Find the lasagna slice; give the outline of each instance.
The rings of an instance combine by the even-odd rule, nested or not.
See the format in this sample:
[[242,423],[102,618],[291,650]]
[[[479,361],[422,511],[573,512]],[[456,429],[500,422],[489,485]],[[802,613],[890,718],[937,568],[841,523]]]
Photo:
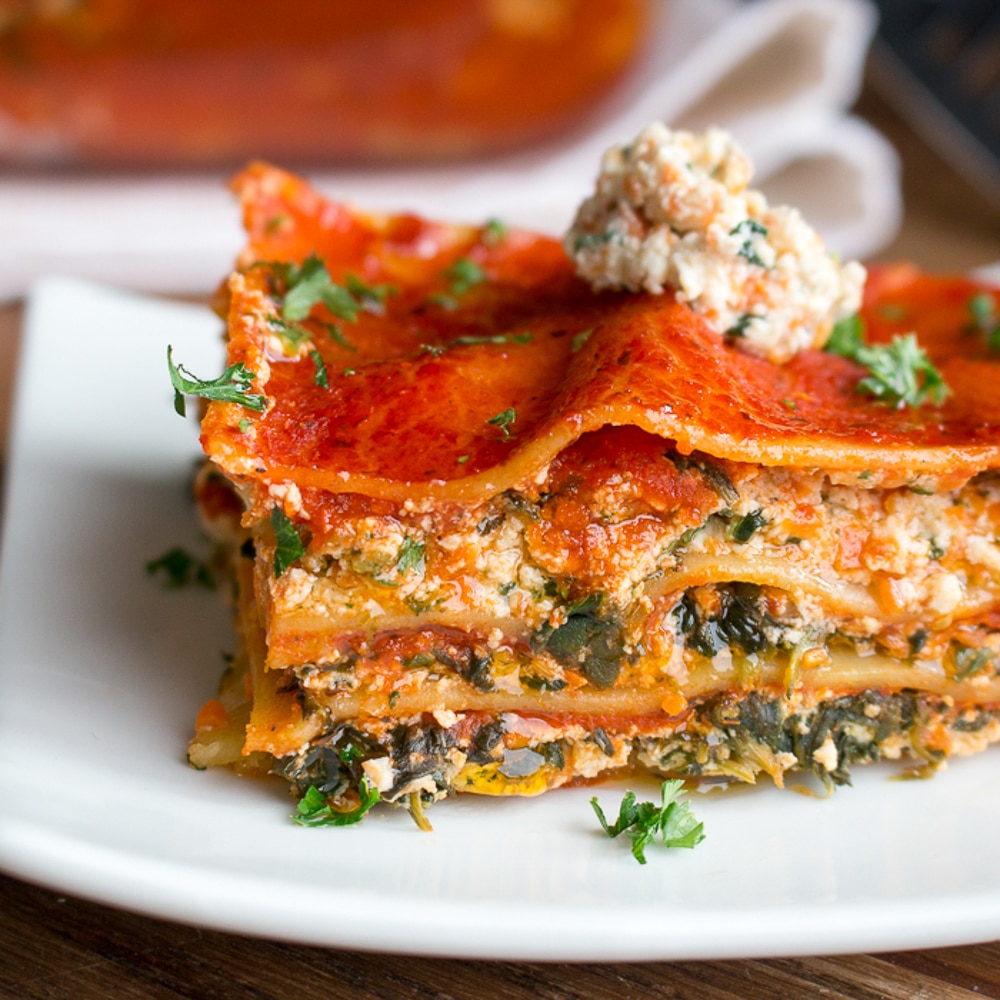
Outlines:
[[491,222],[479,227],[436,224],[413,216],[371,216],[326,200],[295,176],[259,164],[236,179],[250,240],[224,291],[232,396],[208,403],[201,434],[208,461],[196,485],[201,512],[232,565],[240,647],[217,696],[201,710],[190,760],[282,774],[294,788],[354,817],[378,794],[421,817],[422,805],[451,793],[532,794],[637,768],[666,776],[753,782],[763,772],[780,785],[789,771],[810,772],[827,785],[846,783],[853,764],[889,757],[926,769],[1000,739],[1000,397],[993,382],[1000,359],[973,317],[1000,313],[998,294],[959,278],[933,278],[901,266],[873,272],[861,312],[871,344],[914,331],[952,391],[942,405],[895,406],[858,389],[867,372],[856,361],[809,347],[782,364],[739,349],[676,295],[594,290],[580,279],[559,242]]

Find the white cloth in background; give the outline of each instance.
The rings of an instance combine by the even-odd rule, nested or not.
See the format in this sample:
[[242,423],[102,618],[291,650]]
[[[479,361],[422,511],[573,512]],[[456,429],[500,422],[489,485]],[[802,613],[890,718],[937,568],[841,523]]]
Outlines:
[[[412,211],[449,220],[479,222],[492,217],[558,234],[568,226],[578,202],[590,192],[605,147],[631,139],[647,122],[660,119],[672,127],[699,129],[715,124],[731,129],[756,161],[755,182],[773,202],[797,205],[835,251],[860,258],[880,250],[895,233],[901,214],[898,161],[892,147],[866,123],[845,112],[857,95],[877,15],[868,0],[762,0],[744,5],[735,0],[662,0],[643,58],[629,80],[588,129],[557,144],[471,166],[310,172],[310,180],[331,197],[352,201],[369,210]],[[221,172],[155,176],[8,177],[0,180],[0,299],[19,295],[42,274],[67,274],[149,291],[206,293],[227,273],[243,241],[239,215]]]

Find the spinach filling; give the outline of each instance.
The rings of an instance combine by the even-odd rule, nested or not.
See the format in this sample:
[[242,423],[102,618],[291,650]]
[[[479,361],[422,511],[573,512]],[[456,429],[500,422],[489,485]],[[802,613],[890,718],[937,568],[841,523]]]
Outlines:
[[674,610],[678,636],[683,637],[687,646],[707,658],[712,658],[725,648],[737,647],[749,655],[773,650],[773,644],[768,638],[768,631],[773,635],[779,623],[767,611],[763,598],[763,588],[755,584],[740,582],[716,586],[711,593],[711,603],[700,601],[693,590],[687,590]]
[[[882,758],[884,745],[891,740],[898,749],[900,738],[920,757],[933,766],[941,762],[945,753],[925,746],[924,736],[932,725],[943,721],[969,733],[983,727],[992,718],[988,710],[968,709],[959,715],[942,700],[909,691],[890,693],[871,691],[824,701],[814,707],[797,710],[789,700],[754,691],[744,696],[722,694],[702,704],[697,711],[697,721],[686,730],[660,740],[655,752],[646,756],[659,771],[690,778],[726,777],[747,781],[763,770],[773,773],[793,769],[811,773],[828,786],[850,784],[850,769],[854,764],[874,762]],[[831,740],[835,759],[827,751]]]
[[578,670],[595,686],[606,689],[614,684],[624,663],[628,658],[625,648],[624,625],[615,611],[602,607],[606,602],[601,594],[592,594],[570,608],[565,622],[556,628],[547,623],[534,634],[532,645],[534,652],[547,652],[562,666]]

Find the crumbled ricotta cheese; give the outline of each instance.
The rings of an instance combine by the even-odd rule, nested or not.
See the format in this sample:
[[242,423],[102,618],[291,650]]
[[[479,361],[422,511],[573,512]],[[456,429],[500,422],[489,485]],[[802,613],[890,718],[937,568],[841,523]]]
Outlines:
[[362,761],[362,768],[372,785],[380,792],[386,792],[392,787],[394,779],[394,773],[389,756]]
[[832,734],[827,734],[826,738],[819,748],[814,750],[811,758],[828,772],[835,771],[839,761],[839,755]]
[[671,130],[656,122],[646,127],[632,143],[607,150],[594,194],[583,202],[564,242],[579,274],[596,289],[612,288],[661,294],[667,286],[737,346],[781,364],[805,348],[822,346],[836,322],[858,311],[866,272],[858,262],[841,263],[827,252],[819,236],[793,207],[770,206],[762,193],[748,188],[753,165],[730,134],[717,128],[698,134]]

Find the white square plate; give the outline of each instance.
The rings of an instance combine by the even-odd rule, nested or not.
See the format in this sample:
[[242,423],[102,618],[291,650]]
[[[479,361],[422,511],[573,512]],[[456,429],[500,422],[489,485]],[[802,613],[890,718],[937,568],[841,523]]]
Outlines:
[[[503,800],[468,797],[431,808],[432,833],[420,833],[403,810],[381,809],[352,829],[303,829],[289,822],[291,803],[282,784],[242,780],[225,771],[196,772],[184,764],[185,745],[199,704],[214,691],[232,635],[220,597],[201,589],[167,592],[145,574],[145,563],[175,545],[199,545],[187,484],[198,450],[196,426],[173,413],[165,349],[203,378],[222,370],[221,323],[206,310],[53,278],[40,284],[31,298],[15,412],[0,578],[0,868],[17,876],[74,894],[160,916],[237,932],[341,947],[442,955],[533,960],[605,960],[750,957],[938,946],[1000,938],[1000,854],[991,844],[1000,823],[1000,750],[956,762],[931,782],[893,782],[885,768],[857,768],[855,784],[822,801],[766,787],[735,794],[694,797],[707,838],[695,851],[649,849],[647,866],[636,865],[625,841],[608,841],[589,808],[590,789],[563,790],[535,799]],[[597,789],[606,810],[616,812],[621,785]]]

